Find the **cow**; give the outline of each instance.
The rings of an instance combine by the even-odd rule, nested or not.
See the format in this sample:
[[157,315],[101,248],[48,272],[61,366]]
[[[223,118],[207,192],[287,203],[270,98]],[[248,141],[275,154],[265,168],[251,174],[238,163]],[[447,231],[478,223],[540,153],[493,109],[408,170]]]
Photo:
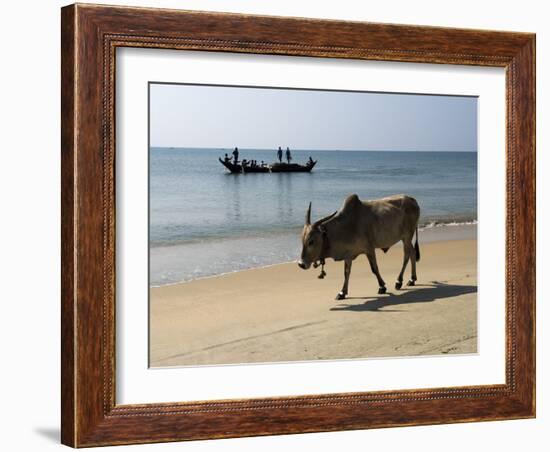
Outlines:
[[[378,294],[386,294],[386,285],[379,272],[375,252],[379,248],[386,253],[389,248],[401,240],[403,243],[404,255],[402,267],[395,284],[397,290],[401,289],[403,282],[403,275],[409,260],[411,261],[411,278],[406,285],[414,286],[417,279],[416,264],[420,259],[420,251],[418,243],[418,224],[420,209],[416,200],[408,195],[395,195],[375,200],[361,201],[355,193],[346,198],[340,210],[311,224],[311,201],[309,204],[302,233],[302,253],[297,265],[305,271],[312,266],[324,265],[326,257],[338,261],[344,261],[344,281],[342,289],[336,296],[336,300],[345,299],[348,293],[348,286],[352,263],[355,258],[363,254],[367,256],[372,272],[376,276],[379,287]],[[413,247],[412,239],[416,231],[416,241]],[[323,268],[319,278],[323,278],[325,274]]]

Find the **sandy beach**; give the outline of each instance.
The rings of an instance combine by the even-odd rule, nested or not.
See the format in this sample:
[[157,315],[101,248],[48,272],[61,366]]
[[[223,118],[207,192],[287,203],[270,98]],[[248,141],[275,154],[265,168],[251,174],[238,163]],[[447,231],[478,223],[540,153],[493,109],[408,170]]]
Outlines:
[[[333,300],[343,282],[343,263],[327,262],[325,280],[317,279],[318,270],[302,271],[294,262],[248,270],[150,289],[150,366],[155,367],[315,360],[472,353],[477,352],[477,246],[475,226],[456,228],[456,234],[433,231],[421,239],[421,260],[418,264],[418,281],[416,286],[395,290],[394,283],[402,262],[402,247],[394,246],[386,255],[377,250],[378,264],[388,289],[388,294],[377,295],[377,284],[365,257],[359,257],[353,264],[348,298],[341,301]],[[405,278],[410,276],[408,267]]]

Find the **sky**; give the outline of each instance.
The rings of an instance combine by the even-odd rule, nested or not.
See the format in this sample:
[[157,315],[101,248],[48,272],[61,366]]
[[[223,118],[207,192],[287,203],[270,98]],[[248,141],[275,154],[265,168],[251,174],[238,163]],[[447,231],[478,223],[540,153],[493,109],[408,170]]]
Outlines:
[[168,84],[151,83],[150,88],[150,146],[155,147],[223,148],[275,149],[279,146],[293,149],[324,150],[445,151],[477,152],[477,97],[309,90]]

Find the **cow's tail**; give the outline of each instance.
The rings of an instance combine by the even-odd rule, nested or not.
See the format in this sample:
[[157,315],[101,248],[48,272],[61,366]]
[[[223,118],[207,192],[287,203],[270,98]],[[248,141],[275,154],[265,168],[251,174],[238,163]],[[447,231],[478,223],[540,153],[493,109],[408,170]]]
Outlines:
[[418,238],[418,225],[416,228],[416,237],[415,246],[416,262],[420,261],[420,252]]

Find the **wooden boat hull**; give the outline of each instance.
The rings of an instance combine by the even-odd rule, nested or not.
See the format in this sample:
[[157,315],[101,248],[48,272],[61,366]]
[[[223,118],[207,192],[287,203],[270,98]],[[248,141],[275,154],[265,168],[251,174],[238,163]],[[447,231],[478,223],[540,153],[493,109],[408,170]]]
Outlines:
[[310,172],[314,167],[317,161],[313,161],[313,163],[304,165],[293,163],[290,164],[286,163],[276,163],[270,166],[271,172],[275,173],[288,172]]
[[219,158],[220,163],[232,173],[235,174],[262,173],[266,173],[270,172],[275,173],[300,172],[310,172],[316,165],[317,161],[303,165],[292,163],[291,164],[285,163],[275,163],[269,166],[259,167],[261,166],[251,167],[246,167],[243,169],[242,165],[232,163],[231,161],[226,161]]
[[242,166],[230,162],[232,161],[225,161],[220,158],[218,159],[220,163],[230,171],[231,173],[238,174],[242,173]]
[[266,166],[262,167],[260,166],[256,166],[258,167],[245,167],[243,171],[243,173],[266,173],[270,172],[270,168]]

